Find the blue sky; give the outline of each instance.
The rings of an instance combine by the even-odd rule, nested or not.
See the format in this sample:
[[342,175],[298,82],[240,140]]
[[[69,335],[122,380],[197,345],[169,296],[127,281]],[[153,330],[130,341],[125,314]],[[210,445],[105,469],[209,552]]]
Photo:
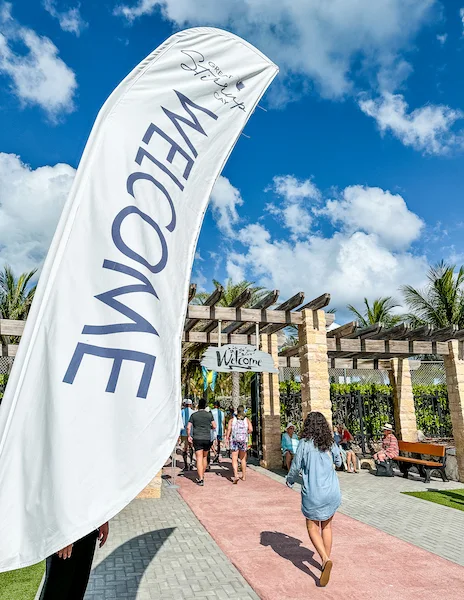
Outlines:
[[323,3],[313,0],[131,0],[94,2],[69,0],[17,0],[12,4],[0,1],[0,263],[9,262],[17,272],[41,265],[96,114],[110,92],[136,64],[176,30],[204,24],[230,29],[256,45],[280,66],[282,72],[261,103],[266,111],[255,111],[216,186],[202,230],[192,280],[210,290],[211,279],[246,278],[281,291],[283,297],[304,290],[308,299],[329,291],[342,320],[347,302],[359,304],[364,296],[392,295],[400,301],[400,284],[423,285],[428,264],[443,259],[464,264],[464,217],[462,209],[464,138],[464,0],[441,2],[434,0],[327,0]]

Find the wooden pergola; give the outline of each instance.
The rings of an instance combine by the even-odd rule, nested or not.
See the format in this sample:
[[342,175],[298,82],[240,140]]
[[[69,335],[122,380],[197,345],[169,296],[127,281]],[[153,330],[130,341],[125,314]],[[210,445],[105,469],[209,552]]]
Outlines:
[[[192,304],[196,291],[196,287],[193,283],[190,288],[189,302],[182,341],[190,346],[195,345],[199,347],[205,344],[216,345],[219,341],[219,328],[222,344],[256,344],[256,332],[261,336],[274,334],[290,325],[299,327],[303,322],[303,310],[321,310],[330,303],[330,294],[324,294],[305,303],[305,294],[301,291],[285,301],[279,303],[279,290],[273,290],[256,304],[249,308],[244,307],[250,300],[252,291],[246,290],[235,300],[231,306],[218,306],[224,294],[224,289],[220,286],[205,300],[204,304]],[[326,317],[327,327],[334,322],[334,315],[329,313]]]
[[[279,292],[275,290],[266,295],[260,302],[249,308],[245,307],[252,296],[248,290],[235,300],[232,306],[219,306],[225,290],[219,287],[201,305],[192,303],[196,294],[196,286],[191,285],[183,335],[183,349],[200,349],[206,345],[227,344],[258,344],[273,357],[275,366],[300,366],[303,417],[310,411],[319,410],[331,421],[332,414],[328,368],[339,366],[357,368],[387,368],[393,388],[395,420],[399,437],[406,441],[416,441],[417,430],[408,359],[418,355],[443,355],[447,380],[450,409],[460,478],[464,481],[464,331],[452,326],[438,329],[428,326],[413,328],[403,324],[388,329],[380,323],[361,329],[356,322],[350,322],[329,331],[328,327],[334,322],[334,315],[323,310],[330,303],[330,294],[324,294],[306,303],[303,291],[279,303]],[[263,465],[269,467],[279,466],[281,462],[280,442],[281,436],[279,383],[277,373],[264,373],[261,378],[261,409]],[[277,333],[289,326],[296,326],[298,330],[298,345],[278,353]],[[24,321],[0,320],[0,336],[22,336]],[[16,356],[17,344],[6,344],[2,342],[2,356]]]
[[[393,358],[408,358],[420,355],[440,355],[444,356],[449,354],[449,340],[464,341],[464,329],[460,331],[457,325],[440,328],[425,326],[413,328],[406,324],[402,324],[389,328],[385,327],[381,322],[361,329],[357,322],[353,321],[327,332],[327,354],[331,368],[343,367],[356,369],[360,367],[377,369],[383,366],[381,362]],[[289,367],[299,367],[299,345],[279,352],[279,365]]]

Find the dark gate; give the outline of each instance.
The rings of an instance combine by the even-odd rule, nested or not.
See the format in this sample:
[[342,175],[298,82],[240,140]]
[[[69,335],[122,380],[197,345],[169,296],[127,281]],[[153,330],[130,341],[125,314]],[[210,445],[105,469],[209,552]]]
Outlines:
[[255,372],[251,380],[251,416],[253,429],[252,438],[251,454],[260,460],[262,457],[262,422],[260,400],[260,374]]
[[280,392],[281,414],[281,419],[284,428],[290,422],[294,424],[298,433],[301,431],[303,423],[302,415],[301,392],[293,389],[290,382],[286,382],[285,390]]
[[393,400],[389,391],[382,391],[373,386],[370,391],[351,390],[346,392],[331,388],[331,396],[334,426],[344,424],[353,436],[360,447],[363,453],[367,453],[371,442],[380,440],[382,436],[382,427],[387,422],[394,426],[394,419]]

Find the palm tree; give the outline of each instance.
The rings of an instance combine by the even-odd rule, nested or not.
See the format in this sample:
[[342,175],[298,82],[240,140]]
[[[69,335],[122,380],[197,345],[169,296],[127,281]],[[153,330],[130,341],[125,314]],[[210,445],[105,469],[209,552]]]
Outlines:
[[[31,281],[37,270],[23,273],[16,279],[10,266],[5,265],[2,272],[0,270],[0,318],[5,319],[26,320],[36,289],[36,285],[30,286]],[[11,344],[19,344],[20,337],[2,336],[2,342],[4,345]]]
[[430,267],[427,275],[428,282],[424,289],[420,290],[408,285],[401,287],[406,303],[411,311],[407,316],[407,320],[414,326],[427,325],[433,325],[439,328],[451,325],[458,325],[460,329],[464,328],[464,266],[460,267],[459,271],[455,273],[455,266],[442,261],[435,266]]
[[377,323],[381,323],[387,327],[391,327],[403,321],[403,317],[392,313],[393,309],[399,306],[391,297],[380,297],[373,300],[372,307],[367,298],[364,298],[365,309],[363,313],[352,305],[347,305],[348,310],[355,316],[361,326],[366,327]]
[[0,318],[7,319],[26,320],[36,289],[36,285],[28,287],[32,278],[35,274],[36,270],[23,273],[16,279],[10,266],[5,265],[3,270],[0,274]]

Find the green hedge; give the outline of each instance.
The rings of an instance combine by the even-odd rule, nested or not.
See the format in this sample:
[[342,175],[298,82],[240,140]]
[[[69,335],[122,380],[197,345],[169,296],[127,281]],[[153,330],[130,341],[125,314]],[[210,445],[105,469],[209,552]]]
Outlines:
[[[452,437],[452,429],[446,384],[435,384],[433,385],[414,385],[413,390],[418,428],[426,435],[433,436]],[[332,402],[336,402],[337,395],[349,394],[356,391],[360,392],[363,400],[366,426],[367,431],[375,438],[379,438],[381,434],[381,428],[384,423],[391,418],[392,406],[391,385],[375,384],[352,383],[342,384],[333,383],[330,385]],[[280,391],[284,396],[289,389],[293,393],[301,391],[301,384],[294,381],[280,382]],[[354,435],[359,433],[359,422],[354,418],[350,423],[346,423]],[[333,406],[335,412],[338,406]],[[441,416],[438,409],[438,405],[441,410]]]
[[[431,436],[452,437],[452,426],[449,408],[447,388],[446,384],[437,384],[433,385],[414,385],[413,390],[416,412],[416,417],[418,429]],[[439,414],[438,405],[441,410],[441,415]]]

